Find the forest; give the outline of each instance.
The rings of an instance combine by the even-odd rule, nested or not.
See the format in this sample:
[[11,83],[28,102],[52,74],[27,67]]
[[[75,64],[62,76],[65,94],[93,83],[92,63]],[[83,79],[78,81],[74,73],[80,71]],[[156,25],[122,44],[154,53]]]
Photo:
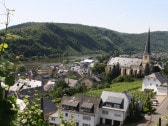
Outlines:
[[[28,59],[33,57],[38,58],[49,57],[49,58],[61,56],[74,55],[88,54],[97,53],[114,53],[121,54],[125,53],[128,54],[143,53],[147,39],[148,28],[146,33],[136,34],[121,33],[119,32],[104,28],[89,26],[78,24],[51,23],[44,23],[28,22],[30,23],[25,23],[9,27],[8,33],[12,35],[12,38],[8,36],[8,44],[10,48],[7,49],[6,57],[10,59],[20,56],[24,59]],[[154,32],[151,32],[151,51],[156,53],[161,52],[167,52],[168,43],[167,41],[168,35],[168,31],[158,31]],[[0,36],[3,36],[4,33],[2,29],[0,32]],[[2,37],[0,37],[0,41],[2,41]]]

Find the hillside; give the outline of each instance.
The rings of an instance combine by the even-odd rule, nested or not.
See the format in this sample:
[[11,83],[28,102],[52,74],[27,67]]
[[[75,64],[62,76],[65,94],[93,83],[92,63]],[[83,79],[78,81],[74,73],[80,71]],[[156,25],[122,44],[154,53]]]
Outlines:
[[[143,52],[145,44],[147,37],[147,33],[137,34],[133,34],[121,33],[103,28],[87,26],[78,24],[74,24],[52,23],[26,23],[14,26],[9,28],[9,32],[16,35],[15,39],[8,39],[9,47],[8,51],[12,56],[17,55],[22,55],[27,58],[35,56],[43,56],[54,57],[60,55],[72,55],[81,54],[96,53],[100,51],[107,52],[112,52],[117,51],[123,53],[132,53]],[[168,32],[151,32],[151,48],[152,52],[166,52],[168,45],[167,40],[168,36]],[[2,36],[3,34],[1,31],[0,35]]]

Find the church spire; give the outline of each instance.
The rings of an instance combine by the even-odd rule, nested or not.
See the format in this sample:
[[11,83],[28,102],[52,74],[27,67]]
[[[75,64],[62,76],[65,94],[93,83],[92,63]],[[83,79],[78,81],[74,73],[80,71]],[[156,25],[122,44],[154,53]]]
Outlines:
[[150,47],[150,28],[149,28],[147,40],[145,48],[144,54],[149,54],[150,55],[151,54]]

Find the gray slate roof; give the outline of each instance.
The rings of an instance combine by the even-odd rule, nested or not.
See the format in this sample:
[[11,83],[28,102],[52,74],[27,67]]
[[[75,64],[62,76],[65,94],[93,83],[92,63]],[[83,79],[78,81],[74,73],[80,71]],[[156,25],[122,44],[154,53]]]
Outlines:
[[[61,105],[72,106],[77,108],[77,107],[79,108],[75,110],[78,110],[75,112],[89,115],[94,115],[96,112],[96,108],[97,110],[101,102],[101,99],[99,98],[91,97],[83,96],[79,97],[63,96],[62,100],[61,101]],[[84,108],[89,109],[93,109],[93,111],[88,113],[89,112],[84,112],[82,109]],[[66,111],[65,109],[64,111]]]
[[156,72],[152,74],[151,74],[145,77],[148,78],[155,78],[157,79],[161,82],[161,86],[168,86],[168,78],[167,78],[162,74],[160,72]]
[[128,67],[136,65],[134,66],[140,66],[142,62],[142,59],[135,58],[131,58],[119,57],[112,57],[107,64],[108,65],[117,65],[118,62],[121,68],[122,67]]
[[121,99],[124,99],[124,104],[123,109],[120,110],[124,111],[128,111],[126,110],[130,107],[129,106],[130,101],[131,103],[132,95],[128,94],[127,92],[123,92],[121,93],[115,92],[103,91],[101,97],[101,98],[103,102],[104,103],[108,101],[109,99],[109,97],[115,97],[115,99],[119,98],[118,99],[120,100],[116,100],[117,101],[115,102],[120,102]]
[[121,104],[124,99],[122,98],[115,97],[109,96],[108,95],[106,102],[112,103]]

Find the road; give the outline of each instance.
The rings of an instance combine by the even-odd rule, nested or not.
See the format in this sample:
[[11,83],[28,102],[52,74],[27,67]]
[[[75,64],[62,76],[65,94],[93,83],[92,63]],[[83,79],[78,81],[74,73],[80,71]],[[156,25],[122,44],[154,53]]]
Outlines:
[[[168,122],[165,118],[167,115],[168,117],[168,95],[164,100],[158,107],[156,111],[156,116],[154,116],[154,118],[152,120],[153,123],[151,124],[157,124],[159,119],[159,117],[163,117],[161,119],[162,121],[161,122],[162,126],[166,126],[166,125]],[[153,126],[155,125],[150,125]]]
[[167,120],[164,118],[162,117],[166,117],[168,114],[168,96],[166,96],[163,101],[159,104],[160,105],[156,107],[156,111],[151,115],[146,115],[144,120],[142,120],[136,124],[130,126],[155,126],[159,123],[159,119],[161,116],[161,126],[166,126],[167,123],[168,125],[168,120]]

